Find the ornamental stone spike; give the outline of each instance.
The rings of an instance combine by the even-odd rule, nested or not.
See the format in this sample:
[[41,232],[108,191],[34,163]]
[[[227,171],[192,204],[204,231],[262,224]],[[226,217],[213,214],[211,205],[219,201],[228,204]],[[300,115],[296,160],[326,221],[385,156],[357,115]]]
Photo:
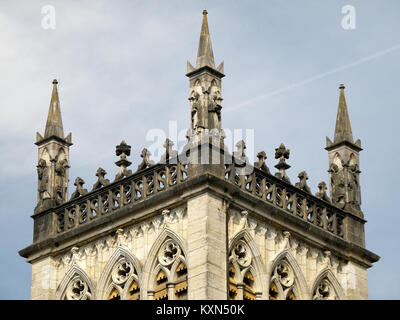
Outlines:
[[315,195],[316,197],[325,201],[331,203],[331,200],[327,194],[327,187],[326,183],[322,181],[318,184],[319,192],[318,191]]
[[79,197],[88,193],[87,189],[83,188],[83,184],[85,184],[85,182],[82,178],[78,177],[75,180],[74,184],[76,187],[76,188],[75,192],[71,195],[71,200]]
[[345,96],[344,91],[345,87],[344,84],[340,84],[339,89],[340,89],[340,93],[336,123],[334,138],[334,143],[338,143],[343,141],[347,141],[353,143],[353,139],[351,126]]
[[306,172],[307,171],[303,171],[298,174],[298,179],[299,177],[300,182],[296,183],[295,186],[300,189],[306,192],[311,194],[311,191],[308,185],[307,184],[308,176]]
[[92,190],[95,190],[105,186],[109,184],[110,184],[110,181],[104,177],[108,173],[101,167],[97,169],[96,175],[98,178],[97,182],[94,184]]
[[[163,163],[170,163],[170,159],[172,159],[176,158],[178,154],[176,150],[173,150],[174,142],[168,138],[167,138],[163,146],[165,148],[165,152],[161,157],[160,162]],[[175,164],[177,162],[177,158],[176,160]]]
[[265,162],[267,158],[266,154],[264,151],[260,151],[257,155],[258,161],[254,163],[254,167],[260,169],[265,172],[269,174],[270,174],[270,171]]
[[121,179],[127,176],[132,175],[132,171],[127,169],[132,163],[128,160],[127,161],[127,156],[130,156],[131,150],[131,146],[127,144],[123,139],[120,144],[116,147],[116,156],[120,156],[120,160],[114,163],[120,167],[120,171],[116,176],[114,181],[120,180]]
[[51,99],[49,109],[47,121],[44,136],[44,140],[52,136],[55,136],[59,138],[64,139],[63,125],[61,115],[60,104],[57,87],[58,82],[55,78],[52,83],[53,83],[53,87]]
[[151,155],[151,153],[148,149],[144,148],[141,153],[141,157],[143,158],[142,162],[138,165],[137,171],[140,171],[145,169],[154,165],[154,162],[149,159]]
[[234,158],[235,164],[240,166],[243,165],[244,165],[249,162],[247,157],[245,153],[246,145],[244,141],[242,140],[241,140],[236,143],[236,145],[237,151],[233,152],[233,156]]
[[279,163],[274,166],[280,171],[274,175],[276,176],[276,177],[285,181],[289,183],[291,183],[289,178],[286,173],[286,170],[292,167],[288,164],[287,164],[285,159],[289,159],[290,152],[289,148],[288,150],[282,142],[279,147],[275,149],[275,159],[279,159]]
[[206,10],[203,10],[203,20],[202,24],[199,44],[197,57],[196,68],[200,68],[204,66],[209,66],[215,69],[215,66],[213,53],[211,41],[208,24],[207,18],[207,14],[208,14]]

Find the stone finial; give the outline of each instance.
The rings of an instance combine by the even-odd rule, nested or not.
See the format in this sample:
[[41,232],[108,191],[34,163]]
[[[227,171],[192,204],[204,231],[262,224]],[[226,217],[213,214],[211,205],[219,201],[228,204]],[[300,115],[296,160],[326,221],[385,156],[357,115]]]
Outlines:
[[85,184],[85,182],[82,178],[78,177],[75,180],[74,185],[76,186],[76,190],[75,191],[71,196],[71,200],[79,197],[80,196],[84,195],[88,193],[87,189],[85,189],[83,188],[83,184]]
[[291,233],[288,231],[283,231],[283,246],[285,249],[289,249],[290,247],[290,243]]
[[167,138],[164,144],[165,152],[161,157],[160,162],[163,163],[169,163],[170,159],[176,158],[178,154],[178,152],[177,151],[172,149],[174,145],[174,142],[171,140]]
[[241,140],[236,143],[236,145],[237,151],[233,152],[233,156],[235,165],[238,166],[245,166],[249,161],[245,153],[246,145],[244,141],[242,140]]
[[57,87],[58,82],[55,78],[52,83],[53,87],[52,93],[46,125],[44,136],[45,139],[50,137],[55,136],[59,138],[64,139],[64,134],[62,121],[61,114],[60,104]]
[[196,68],[197,69],[206,66],[208,66],[215,69],[215,67],[213,53],[209,31],[209,28],[207,18],[207,12],[205,9],[203,12],[203,20],[202,24],[199,44],[197,57]]
[[144,148],[141,153],[142,161],[138,166],[137,171],[140,171],[152,166],[155,164],[152,160],[149,159],[151,155],[151,153],[148,149]]
[[121,179],[132,174],[132,171],[127,169],[132,163],[128,160],[127,161],[127,156],[130,156],[131,148],[131,146],[127,144],[123,139],[120,144],[116,147],[116,156],[120,156],[120,160],[114,163],[120,167],[120,171],[116,176],[114,181],[120,180]]
[[104,177],[108,173],[102,168],[98,168],[96,174],[96,175],[98,178],[97,182],[94,184],[92,190],[95,190],[105,186],[109,184],[110,184],[110,181]]
[[329,267],[331,267],[331,251],[327,250],[326,249],[323,253],[323,262]]
[[347,141],[353,144],[353,139],[350,121],[346,101],[344,91],[345,87],[344,84],[340,84],[339,88],[340,90],[338,109],[336,124],[334,138],[334,142],[335,144],[343,141]]
[[303,171],[298,174],[298,179],[299,177],[300,182],[296,183],[295,186],[300,189],[306,192],[311,194],[311,191],[308,185],[307,184],[308,176],[306,172],[304,171]]
[[244,141],[242,140],[241,140],[237,142],[235,146],[236,146],[237,150],[237,154],[241,156],[245,156],[245,152],[244,150],[246,149],[246,145]]
[[263,151],[262,151],[257,154],[258,161],[254,163],[254,167],[260,169],[265,172],[269,174],[270,174],[270,171],[265,162],[265,161],[267,158],[266,153]]
[[279,163],[274,166],[279,170],[279,172],[275,174],[275,176],[289,183],[291,183],[289,178],[286,174],[286,170],[290,168],[291,167],[290,165],[286,163],[286,159],[289,159],[290,152],[289,148],[288,150],[282,142],[279,147],[275,149],[275,159],[279,159]]
[[331,200],[327,194],[327,186],[325,182],[321,182],[318,184],[319,192],[318,192],[314,195],[318,198],[328,202],[331,203]]
[[131,146],[127,144],[123,139],[120,144],[117,146],[116,147],[116,155],[121,157],[121,159],[126,159],[126,156],[130,156],[131,148]]

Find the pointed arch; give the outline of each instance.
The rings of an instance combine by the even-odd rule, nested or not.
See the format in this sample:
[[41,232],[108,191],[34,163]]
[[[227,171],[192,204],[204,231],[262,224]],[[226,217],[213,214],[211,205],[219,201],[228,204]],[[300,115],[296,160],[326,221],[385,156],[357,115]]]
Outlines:
[[50,159],[50,153],[47,146],[45,147],[40,150],[39,159],[42,159],[46,161],[46,165],[49,165],[51,157]]
[[[146,276],[145,285],[146,290],[155,291],[154,299],[164,298],[171,294],[171,292],[168,293],[165,281],[159,283],[158,275],[162,271],[167,279],[167,282],[174,285],[174,297],[169,297],[175,299],[185,299],[187,290],[187,266],[188,266],[186,258],[187,256],[185,243],[182,238],[169,228],[165,227],[154,242],[148,254],[148,256],[143,269]],[[173,254],[167,263],[162,263],[160,252],[163,250],[172,250]]]
[[350,166],[354,165],[358,165],[357,159],[354,153],[351,153],[350,157],[349,158],[349,164]]
[[[293,283],[294,283],[291,287],[291,289],[287,292],[292,291],[295,295],[297,299],[304,300],[309,299],[309,292],[308,288],[307,283],[299,265],[296,260],[293,256],[289,249],[286,249],[276,256],[272,265],[271,272],[269,280],[269,284],[271,285],[274,275],[275,270],[282,261],[286,262],[290,267],[293,271],[294,276]],[[283,292],[280,290],[277,291],[281,294]]]
[[187,257],[186,247],[182,238],[171,229],[167,227],[163,229],[154,242],[147,256],[148,257],[144,265],[143,270],[143,271],[147,273],[151,273],[152,269],[152,267],[156,262],[158,252],[163,243],[169,238],[173,240],[179,245],[182,250],[185,257]]
[[230,285],[230,289],[235,290],[235,286],[239,283],[244,284],[244,289],[248,288],[250,292],[254,290],[253,294],[258,293],[265,292],[265,287],[262,274],[265,274],[265,266],[262,260],[261,254],[255,241],[247,228],[245,228],[238,232],[231,240],[229,246],[229,251],[230,257],[235,247],[242,242],[246,244],[250,250],[251,262],[248,266],[244,265],[240,266],[237,262],[231,261],[228,267]]
[[56,300],[66,299],[66,292],[72,281],[76,279],[81,279],[87,287],[85,290],[88,292],[82,294],[82,299],[95,299],[95,294],[94,287],[90,279],[84,270],[74,263],[66,274],[56,290]]
[[142,288],[142,269],[141,265],[139,261],[134,255],[124,248],[119,245],[114,251],[103,270],[99,279],[97,287],[97,292],[101,293],[101,296],[97,297],[100,299],[107,299],[110,294],[109,290],[113,285],[112,276],[112,272],[114,268],[120,261],[125,259],[129,264],[130,262],[134,270],[133,271],[126,280],[123,287],[119,287],[114,285],[120,294],[120,298],[125,298],[127,292],[132,281],[136,281],[139,287]]
[[57,160],[60,161],[64,160],[65,159],[66,161],[66,153],[63,147],[59,147],[58,150],[56,157]]
[[330,268],[324,268],[326,269],[322,270],[316,278],[312,287],[311,296],[311,298],[314,298],[315,293],[322,280],[327,280],[334,290],[336,295],[337,300],[344,300],[346,296],[345,295],[341,285],[333,273]]
[[342,159],[339,153],[337,152],[336,152],[333,158],[333,164],[337,165],[337,166],[340,170],[342,167]]

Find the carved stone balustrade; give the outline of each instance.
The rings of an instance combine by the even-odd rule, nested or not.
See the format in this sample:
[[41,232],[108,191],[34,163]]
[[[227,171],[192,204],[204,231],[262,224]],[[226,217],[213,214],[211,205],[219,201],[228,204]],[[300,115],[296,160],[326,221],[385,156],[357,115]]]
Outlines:
[[103,215],[109,215],[118,210],[124,207],[148,198],[186,180],[188,176],[187,173],[187,165],[179,163],[177,164],[158,164],[105,186],[65,203],[53,209],[56,216],[56,233],[61,233],[82,225]]
[[225,179],[238,187],[242,190],[247,192],[298,218],[303,220],[339,237],[344,239],[344,220],[346,213],[331,204],[316,197],[307,192],[255,167],[252,173],[243,175],[234,164],[227,164],[225,167]]

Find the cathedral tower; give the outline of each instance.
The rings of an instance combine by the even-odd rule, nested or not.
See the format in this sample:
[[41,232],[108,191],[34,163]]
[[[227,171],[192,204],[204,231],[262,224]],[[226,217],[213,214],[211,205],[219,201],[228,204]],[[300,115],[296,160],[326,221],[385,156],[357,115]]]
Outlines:
[[[35,210],[33,243],[19,252],[32,266],[31,298],[79,300],[92,299],[165,300],[222,300],[364,299],[368,298],[367,271],[380,257],[365,248],[364,221],[360,208],[358,153],[361,149],[359,141],[354,144],[342,85],[334,142],[328,141],[332,202],[326,191],[326,182],[319,182],[319,192],[313,194],[307,183],[308,175],[304,170],[298,173],[299,182],[292,183],[286,171],[292,167],[286,162],[292,154],[286,146],[278,141],[275,155],[277,172],[271,172],[266,163],[267,153],[260,150],[257,163],[250,163],[243,140],[236,143],[237,150],[232,152],[223,145],[224,134],[221,124],[221,80],[224,76],[223,65],[215,66],[206,12],[204,10],[196,66],[188,65],[187,75],[190,81],[189,101],[191,118],[187,144],[181,153],[174,149],[172,140],[164,141],[165,152],[158,163],[150,159],[151,154],[146,148],[128,145],[124,140],[116,148],[118,170],[113,181],[107,180],[104,168],[92,169],[98,179],[90,190],[83,187],[84,180],[78,176],[75,180],[76,189],[67,200],[70,135],[64,138],[56,80],[54,86],[44,138],[38,134],[39,160],[38,206]],[[143,159],[134,171],[128,158],[133,151],[139,153]]]
[[64,137],[63,125],[62,122],[60,104],[57,87],[58,81],[53,79],[53,87],[44,136],[37,132],[36,144],[38,147],[38,162],[37,166],[38,180],[38,186],[37,205],[34,212],[37,213],[53,206],[59,205],[67,200],[68,190],[69,148],[72,145],[71,140],[71,133]]

